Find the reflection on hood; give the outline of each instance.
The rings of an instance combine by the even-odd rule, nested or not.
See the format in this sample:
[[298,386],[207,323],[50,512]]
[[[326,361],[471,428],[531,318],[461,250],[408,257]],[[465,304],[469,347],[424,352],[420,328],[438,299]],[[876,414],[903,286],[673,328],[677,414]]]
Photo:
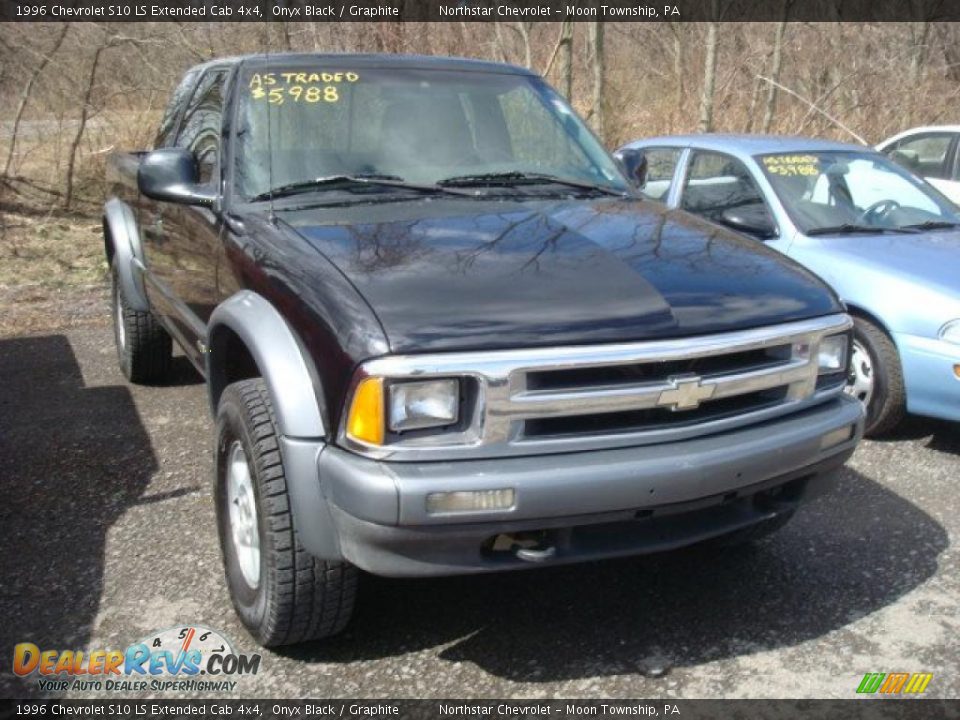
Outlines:
[[841,310],[831,292],[813,275],[756,242],[655,204],[615,199],[567,201],[463,200],[445,198],[284,212],[282,218],[339,267],[371,305],[382,322],[394,352],[617,342],[729,331],[821,315]]

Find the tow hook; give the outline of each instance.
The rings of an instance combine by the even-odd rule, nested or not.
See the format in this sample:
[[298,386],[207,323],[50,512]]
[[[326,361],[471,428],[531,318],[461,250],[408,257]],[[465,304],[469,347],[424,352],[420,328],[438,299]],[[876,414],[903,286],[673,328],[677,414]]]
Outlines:
[[518,559],[530,562],[541,562],[553,558],[556,554],[556,545],[545,546],[532,548],[519,548],[514,552]]
[[523,532],[499,535],[495,538],[491,549],[495,552],[508,552],[512,554],[518,559],[527,562],[537,563],[546,561],[555,557],[557,553],[557,545],[555,541],[555,533],[551,531],[528,531]]

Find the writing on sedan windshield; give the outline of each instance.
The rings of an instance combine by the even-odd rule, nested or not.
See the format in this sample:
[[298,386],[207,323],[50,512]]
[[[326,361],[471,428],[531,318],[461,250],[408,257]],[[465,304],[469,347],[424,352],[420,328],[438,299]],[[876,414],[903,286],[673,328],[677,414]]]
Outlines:
[[283,71],[277,72],[253,73],[249,83],[251,97],[256,100],[262,100],[274,105],[281,105],[288,99],[294,102],[304,102],[312,104],[321,102],[332,103],[338,102],[341,97],[337,86],[343,83],[354,83],[360,80],[359,74],[352,71],[322,72]]
[[811,155],[794,155],[767,155],[762,158],[766,170],[771,174],[785,176],[815,176],[820,174],[818,157]]

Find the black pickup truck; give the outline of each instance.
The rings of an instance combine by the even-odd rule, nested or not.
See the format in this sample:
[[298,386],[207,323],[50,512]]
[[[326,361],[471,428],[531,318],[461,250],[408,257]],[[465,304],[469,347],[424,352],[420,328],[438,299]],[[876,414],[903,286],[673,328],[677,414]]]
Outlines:
[[242,622],[264,646],[327,636],[342,629],[351,614],[359,570],[390,576],[426,576],[526,568],[664,550],[707,540],[743,541],[775,530],[846,461],[862,434],[862,405],[843,395],[851,322],[835,295],[812,274],[759,243],[641,199],[631,178],[640,172],[631,155],[616,162],[560,96],[526,69],[478,61],[419,57],[290,54],[222,59],[191,69],[176,89],[151,151],[113,156],[103,226],[112,277],[115,336],[122,371],[133,382],[160,382],[170,365],[173,339],[207,381],[216,427],[215,499],[227,584]]

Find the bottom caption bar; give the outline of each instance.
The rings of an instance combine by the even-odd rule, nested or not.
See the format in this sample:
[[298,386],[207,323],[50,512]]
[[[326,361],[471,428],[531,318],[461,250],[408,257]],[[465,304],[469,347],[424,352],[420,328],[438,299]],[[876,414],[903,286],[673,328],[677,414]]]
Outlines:
[[845,720],[860,718],[889,718],[902,719],[944,717],[960,717],[960,700],[923,700],[893,701],[861,698],[846,700],[558,700],[349,700],[178,700],[172,699],[140,700],[42,700],[30,701],[0,700],[0,717],[51,717],[160,718],[179,717],[202,718],[394,718],[573,718],[577,717],[704,718],[732,717],[753,718],[834,718]]

